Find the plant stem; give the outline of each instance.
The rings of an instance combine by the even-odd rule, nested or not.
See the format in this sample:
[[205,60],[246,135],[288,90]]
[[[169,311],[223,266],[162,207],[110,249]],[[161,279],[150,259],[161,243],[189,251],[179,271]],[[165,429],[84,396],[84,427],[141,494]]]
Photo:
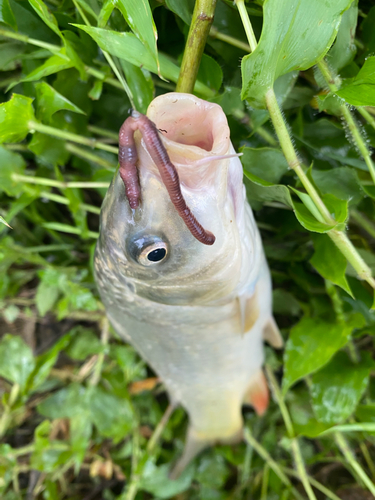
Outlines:
[[[104,351],[99,353],[92,375],[89,382],[91,386],[96,386],[99,382],[104,361],[106,353]],[[105,349],[108,344],[109,338],[109,322],[106,316],[102,319],[101,332],[101,342]]]
[[[60,52],[62,47],[57,45],[52,44],[29,37],[25,35],[0,28],[0,35],[9,38],[14,39],[21,42],[28,43],[32,45],[46,49],[53,53]],[[58,54],[63,58],[69,61],[68,57],[62,54]]]
[[108,170],[115,171],[116,165],[101,157],[91,152],[81,148],[71,143],[66,143],[65,149],[75,155],[87,161],[95,163],[103,167]]
[[345,458],[349,464],[371,493],[375,496],[375,485],[370,479],[356,459],[347,442],[342,434],[337,431],[334,435],[335,440],[337,445],[341,451]]
[[370,125],[375,129],[375,120],[372,116],[365,108],[359,107],[358,106],[357,110]]
[[205,45],[213,20],[216,3],[216,0],[196,0],[191,23],[185,48],[176,89],[177,92],[193,93],[193,91],[199,68]]
[[251,50],[250,46],[246,43],[231,36],[224,34],[220,32],[214,27],[212,26],[209,33],[210,37],[227,43],[233,46],[243,50],[247,52],[251,52]]
[[108,188],[110,183],[106,182],[88,182],[82,181],[64,182],[46,178],[26,176],[24,175],[14,173],[12,176],[12,180],[29,183],[33,184],[59,188],[59,189],[74,188]]
[[[44,191],[40,193],[40,198],[45,198],[60,204],[69,205],[71,201],[67,198],[63,196],[58,195],[54,193],[46,192],[48,191]],[[100,213],[100,208],[88,204],[80,203],[78,207],[87,212],[92,213],[99,215]]]
[[375,226],[370,220],[357,210],[353,208],[350,212],[350,219],[355,221],[357,225],[364,229],[368,234],[374,238],[375,238]]
[[[303,170],[294,147],[288,131],[287,126],[276,98],[273,87],[266,92],[266,104],[283,152],[287,160],[289,167],[294,170],[307,192],[310,196],[326,224],[331,225],[335,225],[336,223],[313,185]],[[372,271],[359,254],[349,239],[343,231],[332,229],[327,233],[339,249],[355,269],[361,279],[363,279],[369,283],[371,287],[375,289],[375,281],[372,275]],[[244,4],[244,0],[235,0],[239,10],[243,25],[247,34],[250,46],[254,51],[256,47],[256,42],[248,15]],[[329,81],[329,85],[335,85],[331,75],[329,78],[326,70],[328,67],[324,66],[323,70]]]
[[42,133],[55,137],[66,140],[85,145],[93,148],[100,149],[116,154],[118,154],[118,148],[100,142],[95,139],[82,136],[65,130],[61,130],[44,124],[33,121],[28,121],[28,127],[31,133],[36,131]]
[[267,107],[277,135],[284,154],[290,168],[294,170],[317,207],[326,224],[335,224],[335,220],[334,220],[312,184],[303,170],[295,150],[284,119],[276,98],[273,88],[266,93],[266,99]]
[[[313,486],[320,491],[325,495],[332,500],[341,500],[337,495],[332,492],[322,484],[309,475],[308,479],[312,486]],[[288,474],[294,477],[299,478],[299,476],[298,472],[297,472],[292,469],[288,469],[290,468],[283,467],[283,471],[284,471]]]
[[[340,106],[341,115],[346,122],[355,144],[363,157],[369,170],[369,171],[374,183],[375,183],[375,167],[372,161],[370,153],[352,114],[345,103]],[[336,85],[336,81],[326,61],[323,59],[317,63],[317,64],[329,88],[333,93],[338,91],[338,86]]]
[[291,442],[291,449],[295,464],[301,481],[310,500],[317,500],[310,484],[303,459],[298,440],[295,435],[295,433],[291,419],[279,386],[270,367],[266,365],[266,371],[274,395],[276,399],[283,417],[287,432]]
[[88,130],[94,134],[95,134],[112,139],[117,143],[118,141],[118,133],[92,125],[88,125]]
[[176,405],[170,403],[164,413],[162,417],[156,427],[147,444],[146,450],[148,454],[151,454],[154,450],[172,414],[176,407]]
[[251,52],[254,52],[257,46],[257,42],[246,8],[244,0],[234,0],[237,7],[244,27],[248,40],[250,46]]

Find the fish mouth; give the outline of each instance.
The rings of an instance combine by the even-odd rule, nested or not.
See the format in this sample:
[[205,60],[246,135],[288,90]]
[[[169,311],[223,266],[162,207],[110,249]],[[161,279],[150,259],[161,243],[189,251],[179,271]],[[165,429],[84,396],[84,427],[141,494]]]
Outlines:
[[202,100],[190,94],[176,93],[170,93],[157,97],[150,105],[147,112],[148,118],[154,122],[160,133],[161,138],[173,164],[177,167],[181,183],[188,187],[195,189],[202,187],[212,182],[212,175],[216,173],[220,165],[216,158],[228,155],[230,148],[230,133],[226,117],[219,105]]

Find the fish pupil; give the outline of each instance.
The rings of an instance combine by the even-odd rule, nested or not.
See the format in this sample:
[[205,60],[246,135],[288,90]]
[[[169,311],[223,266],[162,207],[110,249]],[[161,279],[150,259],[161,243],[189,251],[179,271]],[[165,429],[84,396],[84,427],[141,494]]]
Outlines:
[[166,249],[164,248],[158,248],[148,253],[147,258],[149,261],[154,262],[158,262],[162,260],[166,255]]

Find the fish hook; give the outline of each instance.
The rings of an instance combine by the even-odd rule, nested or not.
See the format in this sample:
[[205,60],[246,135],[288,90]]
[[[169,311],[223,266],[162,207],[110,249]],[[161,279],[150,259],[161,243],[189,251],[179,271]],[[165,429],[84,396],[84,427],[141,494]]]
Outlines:
[[120,129],[119,136],[119,173],[125,185],[125,190],[131,209],[138,208],[141,191],[138,175],[137,166],[138,155],[134,138],[134,134],[136,130],[140,131],[147,149],[151,157],[158,169],[162,180],[169,194],[170,198],[178,213],[185,223],[192,235],[200,242],[207,245],[212,245],[215,241],[215,236],[210,232],[204,229],[194,216],[187,205],[181,191],[179,176],[176,168],[171,161],[165,147],[160,139],[158,130],[153,122],[146,116],[138,112],[133,110],[132,115],[126,119]]

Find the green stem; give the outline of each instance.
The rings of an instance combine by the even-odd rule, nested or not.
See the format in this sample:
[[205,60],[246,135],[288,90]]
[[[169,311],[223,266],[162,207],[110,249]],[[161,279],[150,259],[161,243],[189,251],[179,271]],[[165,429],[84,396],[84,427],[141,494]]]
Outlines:
[[33,184],[59,188],[59,189],[74,188],[108,188],[110,183],[106,182],[90,182],[80,181],[64,182],[46,178],[27,176],[15,173],[11,176],[14,181],[24,182]]
[[244,0],[235,0],[246,34],[250,46],[251,52],[254,52],[257,46],[257,42],[246,8]]
[[298,440],[295,436],[295,433],[292,421],[285,403],[279,386],[269,366],[266,366],[267,375],[274,395],[281,411],[287,431],[289,437],[291,441],[291,449],[295,464],[301,481],[310,500],[316,500],[316,497],[311,487],[306,470],[299,444]]
[[342,434],[337,431],[334,435],[335,440],[337,445],[341,451],[345,458],[349,464],[371,493],[375,496],[375,486],[373,482],[372,482],[356,459],[347,442]]
[[[332,492],[322,484],[309,475],[308,479],[312,486],[313,486],[320,491],[325,495],[332,500],[341,500],[337,495]],[[297,478],[299,478],[299,476],[298,472],[297,472],[292,469],[288,469],[290,468],[283,467],[283,472],[284,470],[287,474]]]
[[[8,30],[2,29],[0,27],[0,36],[2,36],[13,39],[24,43],[28,43],[32,45],[46,49],[53,53],[60,52],[61,50],[61,46],[55,45],[26,36],[28,35],[23,35],[19,33],[12,32]],[[69,61],[68,57],[62,54],[58,54],[63,58]]]
[[[342,104],[340,108],[341,113],[348,126],[350,132],[354,142],[364,159],[374,183],[375,183],[375,167],[372,161],[370,153],[352,114],[346,105]],[[333,93],[337,92],[339,88],[333,75],[326,61],[323,59],[317,63],[317,64],[329,88]]]
[[[100,378],[105,357],[105,351],[99,353],[95,366],[94,370],[90,379],[90,386],[94,386],[98,385]],[[109,322],[107,318],[108,317],[104,317],[102,321],[101,330],[101,342],[105,349],[108,344],[109,338]]]
[[266,99],[267,107],[282,149],[286,159],[290,168],[294,170],[308,193],[314,202],[323,218],[327,224],[335,224],[335,220],[334,220],[312,184],[303,170],[295,150],[284,119],[273,89],[269,89],[266,94]]
[[172,414],[176,407],[176,405],[170,403],[164,413],[162,417],[156,427],[154,431],[147,444],[146,450],[148,454],[152,454],[156,446],[159,441],[164,430]]
[[9,396],[8,400],[6,404],[0,420],[0,438],[2,438],[9,426],[12,420],[11,416],[12,408],[16,401],[20,392],[20,388],[19,384],[13,384]]
[[59,223],[51,222],[46,222],[41,225],[45,228],[48,229],[55,231],[59,231],[65,233],[86,236],[89,238],[98,239],[99,235],[99,233],[91,231],[87,231],[84,235],[81,229],[74,226],[69,226],[65,224],[60,225]]
[[112,139],[117,143],[118,141],[118,133],[92,125],[88,125],[88,130],[94,134],[95,134]]
[[41,133],[62,139],[85,145],[94,148],[99,149],[113,153],[118,155],[118,148],[116,147],[101,143],[95,139],[82,136],[65,130],[61,130],[38,122],[32,121],[28,121],[28,127],[31,133],[36,131]]
[[375,120],[372,116],[365,108],[359,107],[358,106],[357,110],[368,123],[375,129]]
[[224,34],[220,32],[214,27],[212,26],[209,33],[210,37],[228,43],[228,44],[243,50],[247,52],[251,52],[251,50],[250,46],[246,43],[231,36]]
[[97,164],[108,170],[114,171],[116,169],[116,165],[101,157],[91,152],[74,145],[75,144],[67,143],[66,142],[65,149],[75,155],[83,159]]
[[261,495],[260,500],[267,500],[268,487],[269,481],[269,472],[270,468],[268,464],[266,463],[263,469],[263,473],[261,491]]
[[375,225],[361,213],[355,209],[350,210],[350,219],[355,221],[356,224],[365,230],[368,234],[374,238],[375,238]]
[[329,280],[325,280],[325,285],[326,291],[329,296],[331,299],[332,305],[338,322],[343,323],[345,322],[345,315],[343,305],[343,303],[337,291],[337,289],[335,285],[330,281]]
[[189,31],[176,88],[177,92],[193,93],[194,87],[205,45],[213,20],[216,3],[216,0],[196,0],[192,20]]
[[[54,193],[44,191],[40,193],[40,198],[45,198],[60,204],[69,205],[71,201],[67,198],[63,196],[58,195]],[[99,215],[100,213],[100,208],[87,204],[81,203],[77,206],[86,212],[93,213]]]
[[288,487],[291,488],[295,496],[299,499],[303,498],[293,486],[291,482],[288,478],[284,473],[281,468],[268,452],[252,435],[249,429],[245,426],[244,435],[244,439],[263,459],[284,484]]
[[[287,160],[289,167],[294,170],[309,195],[326,223],[330,225],[336,224],[336,222],[328,210],[323,201],[303,170],[295,150],[284,119],[276,98],[273,87],[266,92],[266,104],[283,152]],[[344,232],[332,229],[327,233],[333,241],[357,272],[360,278],[366,280],[375,290],[375,282],[371,270],[360,256],[351,242]],[[235,0],[239,9],[243,25],[244,24],[250,46],[254,51],[256,47],[250,21],[244,4],[244,0]],[[331,76],[328,80],[330,85],[336,85]],[[328,67],[323,65],[323,71],[326,76]]]

